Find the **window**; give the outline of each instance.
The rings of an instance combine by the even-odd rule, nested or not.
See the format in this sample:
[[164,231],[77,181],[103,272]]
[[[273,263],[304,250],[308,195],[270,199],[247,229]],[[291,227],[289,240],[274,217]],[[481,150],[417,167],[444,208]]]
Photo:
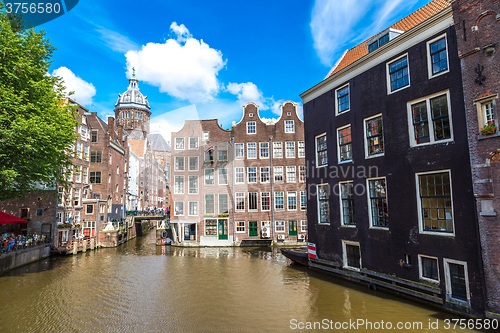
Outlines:
[[275,209],[278,210],[284,210],[284,192],[280,191],[281,192],[276,192],[274,193],[274,197]]
[[300,167],[299,165],[299,182],[305,182],[306,178],[306,169],[305,165],[301,165]]
[[385,35],[381,37],[378,41],[379,42],[379,46],[382,46],[383,45],[389,41],[389,34],[385,34]]
[[96,130],[92,130],[91,135],[91,141],[92,143],[96,143],[98,139],[98,131]]
[[498,127],[498,126],[494,109],[494,106],[492,100],[488,102],[481,105],[483,113],[483,119],[484,125],[480,123],[480,125],[479,123],[481,129],[486,125],[491,122],[496,126],[494,127]]
[[275,232],[277,232],[284,233],[285,231],[285,221],[275,221]]
[[368,184],[368,191],[370,211],[369,210],[370,226],[373,227],[388,227],[388,207],[386,191],[386,182],[385,178],[381,178],[377,179],[373,179],[367,180]]
[[452,126],[448,108],[449,102],[449,94],[447,91],[445,94],[435,95],[425,99],[409,104],[409,117],[412,121],[410,131],[414,135],[411,135],[410,142],[412,146],[429,143],[434,143],[440,141],[452,141]]
[[184,142],[185,142],[183,137],[178,137],[180,138],[175,138],[175,150],[184,150],[185,148]]
[[354,203],[353,182],[349,181],[350,182],[343,182],[339,183],[340,192],[341,222],[342,225],[355,225]]
[[390,63],[387,64],[388,76],[387,83],[388,81],[388,92],[391,93],[399,90],[410,85],[409,77],[408,60],[407,54]]
[[361,256],[359,243],[355,242],[346,241],[342,240],[343,248],[343,267],[350,269],[359,270],[361,267]]
[[369,53],[373,51],[378,48],[378,41],[376,41],[374,42],[369,44],[368,47],[368,51]]
[[295,158],[295,142],[292,141],[292,142],[289,141],[285,143],[286,153],[286,158]]
[[58,212],[57,214],[57,218],[56,222],[58,223],[62,223],[63,221],[63,214],[62,212]]
[[284,180],[283,170],[283,166],[275,166],[274,169],[274,182],[283,182]]
[[228,194],[219,194],[219,214],[228,214],[229,207],[228,204]]
[[469,294],[470,296],[469,287],[467,267],[467,263],[460,261],[448,259],[444,259],[445,272],[446,280],[446,288],[447,300],[453,300],[463,302],[469,302]]
[[349,94],[349,85],[346,85],[336,90],[336,100],[337,114],[343,113],[344,112],[349,111],[350,107]]
[[199,189],[199,181],[198,176],[189,176],[188,180],[189,182],[189,188],[188,193],[191,194],[198,194]]
[[294,166],[286,166],[286,171],[287,183],[297,182],[296,181],[296,167]]
[[300,191],[300,210],[306,210],[307,202],[306,192],[304,191]]
[[214,169],[206,169],[204,170],[205,180],[205,185],[214,185]]
[[254,121],[250,121],[246,123],[247,130],[247,134],[256,134],[256,122]]
[[365,147],[366,157],[369,157],[379,155],[383,155],[384,151],[382,118],[382,115],[379,115],[366,119],[364,123],[365,127]]
[[202,141],[209,141],[209,133],[208,131],[204,131],[203,133],[202,131]]
[[86,160],[88,160],[89,156],[90,148],[88,145],[85,145],[84,148],[84,153],[83,158]]
[[297,192],[287,192],[287,209],[290,210],[297,210]]
[[189,140],[189,149],[191,150],[195,150],[199,148],[199,138],[197,137],[190,137]]
[[228,151],[225,149],[219,149],[218,152],[218,161],[227,161],[228,159]]
[[283,147],[282,142],[273,142],[273,158],[282,158],[283,156]]
[[247,143],[247,158],[250,159],[256,159],[257,157],[257,144],[255,143]]
[[325,166],[328,164],[327,153],[327,148],[326,133],[316,136],[316,166],[319,167]]
[[245,193],[243,192],[236,192],[235,194],[236,200],[235,198],[236,206],[236,211],[245,211]]
[[427,47],[429,55],[428,61],[429,73],[429,77],[444,73],[448,71],[448,63],[446,36],[441,36],[436,39],[432,40],[427,43]]
[[102,161],[102,151],[91,151],[91,155],[90,162],[95,163],[101,163]]
[[307,232],[308,228],[307,220],[301,220],[301,232]]
[[242,143],[235,143],[235,154],[236,159],[243,159],[244,157],[244,144]]
[[368,51],[369,53],[375,50],[379,47],[383,45],[389,41],[389,34],[386,34],[381,37],[368,45]]
[[263,159],[268,159],[269,157],[269,143],[267,142],[261,142],[259,143],[260,149],[260,158]]
[[80,159],[84,158],[83,157],[83,144],[81,142],[77,142],[77,157]]
[[185,189],[184,182],[184,176],[175,176],[174,179],[174,194],[184,194],[184,187]]
[[270,167],[260,167],[260,182],[263,183],[269,183],[270,181]]
[[116,174],[119,175],[119,166],[117,166],[116,170]]
[[243,221],[236,221],[236,232],[239,233],[245,233],[245,222]]
[[198,214],[198,201],[189,201],[188,204],[188,215],[191,216],[197,216]]
[[83,167],[82,180],[82,181],[84,184],[88,182],[88,167]]
[[270,209],[270,192],[261,192],[261,211],[269,211]]
[[86,214],[88,215],[93,214],[94,210],[94,205],[88,204],[87,203],[86,210]]
[[184,216],[184,202],[182,201],[174,201],[174,215],[177,216]]
[[305,156],[305,141],[299,141],[298,144],[298,157],[300,158],[304,158]]
[[318,218],[318,223],[322,223],[329,224],[330,222],[329,199],[329,185],[327,184],[319,184],[321,185],[317,185],[317,196]]
[[218,170],[218,184],[221,185],[228,185],[228,169],[224,168]]
[[292,120],[285,120],[285,133],[295,133],[294,121]]
[[438,259],[434,257],[431,257],[419,255],[418,257],[419,259],[419,270],[420,278],[423,279],[430,280],[433,282],[439,282],[439,278]]
[[215,199],[214,194],[206,194],[205,197],[205,213],[208,214],[214,214],[215,212]]
[[251,192],[249,193],[248,194],[248,210],[251,211],[258,211],[258,193],[256,192]]
[[175,161],[174,170],[177,171],[184,171],[185,168],[184,163],[184,156],[175,156]]
[[235,170],[235,183],[240,184],[245,182],[245,172],[244,167],[236,167]]
[[81,171],[81,166],[77,165],[76,164],[75,171],[75,182],[77,183],[81,183],[81,176],[80,169]]
[[209,219],[205,220],[205,235],[208,236],[216,236],[217,234],[217,220],[215,219]]
[[199,157],[197,156],[190,156],[188,157],[189,161],[188,170],[191,171],[198,171],[199,165]]
[[248,183],[257,183],[257,167],[248,167]]
[[101,172],[90,172],[90,183],[93,184],[100,184],[101,182]]
[[338,129],[338,154],[339,162],[347,162],[352,161],[352,144],[351,127],[349,124],[348,126]]
[[417,174],[418,179],[419,209],[420,230],[423,231],[443,233],[454,233],[453,220],[452,197],[451,190],[450,171],[435,173]]
[[205,162],[211,162],[211,164],[214,160],[214,151],[213,147],[210,147],[210,148],[206,150],[204,156],[205,156],[204,159]]

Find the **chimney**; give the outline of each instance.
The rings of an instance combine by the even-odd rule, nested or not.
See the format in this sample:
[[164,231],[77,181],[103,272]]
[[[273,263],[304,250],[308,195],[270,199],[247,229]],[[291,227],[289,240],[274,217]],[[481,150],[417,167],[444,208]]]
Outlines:
[[124,141],[124,134],[123,125],[119,124],[117,126],[118,139],[122,144]]
[[110,136],[110,138],[114,140],[115,138],[115,126],[114,117],[110,116],[108,118],[108,132]]

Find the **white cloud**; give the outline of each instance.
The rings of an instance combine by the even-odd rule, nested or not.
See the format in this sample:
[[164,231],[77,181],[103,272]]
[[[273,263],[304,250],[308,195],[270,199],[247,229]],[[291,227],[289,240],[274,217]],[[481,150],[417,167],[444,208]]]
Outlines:
[[[312,12],[310,26],[316,52],[322,63],[327,66],[332,66],[338,56],[349,47],[353,47],[352,43],[358,43],[370,37],[388,27],[394,22],[394,18],[403,13],[418,2],[418,0],[345,0],[341,1],[331,0],[316,0]],[[374,22],[366,27],[364,22]]]
[[126,53],[127,51],[139,49],[138,48],[137,44],[132,41],[127,37],[115,31],[100,26],[94,25],[96,26],[96,30],[100,35],[101,38],[104,42],[106,46],[115,51],[122,53]]
[[174,22],[171,26],[172,32],[177,35],[177,39],[169,39],[162,43],[149,43],[145,45],[138,51],[131,50],[126,53],[128,75],[130,75],[132,67],[136,67],[136,75],[138,79],[159,88],[160,92],[164,92],[174,97],[192,102],[204,102],[213,100],[220,90],[220,84],[217,78],[218,73],[225,65],[221,52],[212,48],[204,42],[191,37],[187,28]]
[[280,100],[276,101],[273,97],[264,97],[263,94],[254,83],[250,82],[244,83],[230,83],[227,85],[225,90],[230,93],[237,96],[238,102],[241,106],[249,102],[254,102],[259,106],[259,110],[270,110],[277,115],[281,115],[281,106],[284,100]]
[[60,67],[53,71],[51,75],[56,76],[63,78],[65,88],[65,93],[68,97],[70,92],[75,92],[70,97],[75,100],[82,105],[87,106],[92,105],[92,99],[96,94],[96,90],[92,83],[89,83],[78,77],[69,69],[66,67]]
[[171,133],[179,131],[184,125],[185,120],[195,120],[200,119],[195,105],[190,105],[185,107],[184,107],[173,110],[151,118],[150,123],[150,133],[156,133],[161,134],[167,142],[171,142]]

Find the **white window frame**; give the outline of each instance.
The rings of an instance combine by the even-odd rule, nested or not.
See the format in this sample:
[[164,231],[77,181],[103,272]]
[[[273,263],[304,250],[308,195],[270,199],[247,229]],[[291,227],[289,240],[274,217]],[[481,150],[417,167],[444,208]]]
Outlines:
[[[387,94],[389,95],[403,90],[410,87],[411,85],[410,67],[410,63],[408,53],[406,53],[386,63],[386,74],[387,90]],[[407,86],[402,87],[393,91],[391,91],[391,86],[390,69],[390,65],[395,62],[403,58],[407,57],[408,78],[409,82]]]
[[[336,133],[337,133],[336,137],[337,147],[337,154],[338,164],[340,164],[349,163],[353,161],[353,139],[352,126],[351,124],[347,124],[347,125],[337,128]],[[346,129],[346,128],[350,128],[351,130],[351,143],[350,141],[351,149],[351,158],[347,160],[341,161],[341,156],[340,145],[339,134],[341,130]]]
[[[283,191],[275,191],[274,194],[274,209],[277,211],[284,211],[286,206],[285,205],[285,192]],[[278,208],[276,207],[277,199],[276,201],[277,193],[282,193],[283,203],[283,208]]]
[[327,167],[328,165],[328,142],[327,145],[326,153],[327,155],[327,163],[322,165],[319,165],[318,162],[318,141],[317,143],[319,137],[325,136],[326,139],[326,132],[324,132],[320,134],[315,136],[315,156],[316,168]]
[[[245,221],[238,221],[234,222],[236,223],[236,233],[246,233],[246,225]],[[243,228],[243,230],[238,230],[238,228]],[[240,225],[238,224],[242,223],[242,225]]]
[[[200,185],[199,182],[199,176],[197,175],[189,175],[188,178],[188,194],[198,194],[199,192]],[[197,179],[197,181],[196,192],[191,192],[190,183],[191,178],[196,179]]]
[[[438,170],[426,172],[415,173],[415,181],[418,216],[419,232],[421,234],[433,235],[437,236],[446,237],[455,237],[455,215],[454,206],[453,185],[452,178],[451,169],[445,169],[443,170]],[[423,226],[422,207],[420,196],[419,176],[429,174],[443,173],[444,172],[448,172],[449,176],[450,184],[450,188],[451,204],[453,224],[453,233],[447,232],[424,231]]]
[[[177,150],[185,150],[185,138],[183,137],[176,137],[175,140],[174,145],[174,149]],[[177,148],[177,144],[178,140],[183,142],[183,148]]]
[[[295,125],[294,120],[285,120],[284,125],[284,132],[287,133],[295,133]],[[291,130],[287,129],[287,125],[290,125],[291,122]]]
[[[351,92],[349,83],[348,83],[346,84],[345,84],[336,89],[335,90],[335,115],[343,114],[349,112],[350,110],[351,96]],[[349,101],[349,108],[341,112],[339,112],[338,93],[341,89],[346,88],[344,87],[349,87],[349,93],[348,91]]]
[[[287,191],[287,210],[290,211],[297,211],[297,207],[299,204],[297,195],[297,191]],[[295,197],[295,208],[290,208],[289,201],[289,197],[294,197],[292,196],[294,195],[290,196],[290,194],[294,193]]]
[[[174,178],[174,194],[184,194],[185,192],[185,176],[183,175],[175,175]],[[182,178],[182,192],[178,191],[177,188],[176,183],[177,183],[176,179],[178,176],[181,180]]]
[[[258,167],[247,167],[247,183],[250,184],[254,183],[258,183]],[[255,170],[255,181],[251,181],[250,178],[250,168],[254,168]]]
[[[228,185],[229,176],[228,169],[226,168],[221,168],[219,169],[218,170],[218,185]],[[226,170],[226,181],[225,183],[221,183],[221,172],[222,170]]]
[[[307,173],[306,166],[304,165],[299,165],[299,173],[298,171],[299,178],[298,176],[299,180],[300,183],[304,183],[306,181]],[[301,170],[305,171],[304,172],[303,175],[305,176],[301,177],[301,174],[302,176]]]
[[[305,190],[299,192],[299,203],[300,211],[305,211],[307,208],[307,194]],[[302,194],[303,192],[306,199],[306,204],[305,208],[302,208]]]
[[[270,183],[271,175],[271,171],[270,166],[263,166],[265,167],[260,167],[260,174],[259,181],[261,184]],[[268,177],[267,176],[268,180],[266,181],[262,181],[262,175],[267,173]],[[266,172],[261,171],[265,168],[267,168],[268,171]]]
[[[199,171],[199,156],[188,156],[188,171]],[[197,160],[196,164],[197,168],[195,169],[191,169],[191,159],[195,159]]]
[[[285,222],[287,221],[281,220],[275,220],[274,226],[275,228],[275,232],[278,233],[285,233],[286,231],[286,224]],[[280,228],[282,225],[283,229],[284,230],[278,230],[278,223],[280,223]]]
[[[273,159],[279,158],[283,158],[284,153],[283,152],[283,142],[273,142]],[[279,155],[275,153],[275,146],[277,150],[281,152],[281,156],[276,156]]]
[[[342,189],[341,184],[350,183],[352,183],[354,187],[354,181],[352,180],[348,180],[346,181],[342,181],[338,182],[338,195],[339,201],[340,219],[340,223],[342,227],[355,228],[357,227],[356,224],[345,224],[344,221],[343,205],[342,198]],[[370,209],[370,203],[368,203],[369,207]],[[371,217],[371,212],[369,212],[369,213]],[[368,195],[368,200],[369,198],[369,193]],[[367,190],[368,192],[368,187]]]
[[[249,135],[256,135],[257,131],[256,125],[256,121],[247,121],[246,124],[246,133]],[[255,131],[252,133],[249,132],[249,128],[252,123]]]
[[[247,143],[247,159],[256,159],[258,158],[257,147],[257,143],[255,142],[251,142]],[[255,157],[251,157],[250,152],[251,149],[255,149]],[[253,146],[253,148],[250,148],[250,146]]]
[[[258,212],[259,210],[259,196],[258,192],[248,192],[248,211],[251,212]],[[255,193],[256,195],[257,204],[257,208],[255,209],[251,209],[250,206],[250,195],[251,193]]]
[[[185,171],[186,168],[185,167],[185,156],[175,156],[174,163],[174,171]],[[177,167],[177,159],[182,159],[183,163],[184,168],[180,169]]]
[[[260,142],[259,145],[259,158],[262,159],[269,159],[270,157],[270,151],[269,142]],[[264,157],[262,154],[262,150],[266,148],[263,148],[264,143],[266,145],[267,145],[267,157]]]
[[[240,212],[245,212],[246,208],[246,199],[245,192],[235,192],[235,211]],[[238,206],[241,201],[243,204],[243,208],[238,208]]]
[[[358,271],[363,268],[362,263],[362,254],[360,244],[359,242],[350,241],[346,240],[342,240],[343,256],[343,268],[351,270]],[[358,246],[360,255],[360,261],[359,259],[360,268],[359,268],[348,266],[347,254],[347,250],[346,245],[351,245]]]
[[[235,184],[245,184],[245,168],[243,167],[235,167],[234,178],[235,176]],[[243,181],[241,182],[238,181],[238,174],[243,174],[243,178],[242,176]],[[242,170],[242,172],[238,172],[238,170]]]
[[217,207],[219,216],[220,214],[224,214],[220,211],[220,209],[221,199],[220,201],[221,196],[226,196],[227,200],[227,203],[228,215],[231,208],[229,195],[226,193],[219,193],[218,196],[218,203]]
[[[447,40],[448,42],[447,34],[445,33],[433,39],[428,41],[426,44],[427,59],[428,69],[428,78],[430,79],[441,75],[449,72],[450,68],[450,63]],[[434,74],[432,74],[432,61],[430,51],[430,43],[431,45],[433,43],[443,38],[445,39],[445,48],[447,59],[448,68],[444,71]]]
[[321,225],[329,225],[331,224],[331,218],[329,218],[330,221],[328,222],[320,222],[320,210],[319,191],[319,187],[322,186],[327,186],[327,190],[328,196],[327,200],[329,207],[329,217],[331,216],[331,212],[329,202],[330,204],[330,187],[328,183],[322,183],[320,184],[316,184],[316,204],[317,216],[318,224]]
[[[189,144],[188,146],[188,150],[198,150],[199,148],[199,137],[189,137],[188,144]],[[196,146],[195,148],[191,148],[191,143],[192,139],[196,139]]]
[[305,141],[298,141],[297,156],[299,158],[305,158]]
[[[207,168],[205,169],[204,170],[204,174],[203,172],[204,178],[204,185],[207,186],[214,186],[215,184],[215,169],[213,168]],[[208,178],[207,177],[207,173],[205,173],[209,170],[211,170],[213,171],[212,176],[213,174],[213,183],[211,184],[207,183],[207,179],[210,179]]]
[[202,141],[209,141],[209,131],[203,131],[202,134]]
[[[364,140],[365,155],[365,159],[380,157],[385,155],[385,145],[384,130],[383,125],[384,123],[382,113],[380,113],[363,119]],[[378,117],[382,117],[382,132],[383,152],[371,155],[370,156],[368,147],[367,126],[367,122]],[[352,133],[351,131],[351,135],[352,137]]]
[[[454,302],[462,304],[470,304],[470,283],[468,275],[468,266],[467,262],[451,259],[443,258],[444,268],[445,279],[446,291],[446,298]],[[467,301],[459,300],[461,299],[456,299],[451,297],[452,293],[451,284],[451,278],[449,270],[449,263],[456,264],[464,266],[464,271],[466,287]]]
[[[271,206],[273,203],[271,199],[271,192],[262,192],[260,193],[260,197],[261,203],[260,208],[262,212],[266,211],[270,211],[271,210]],[[269,199],[269,207],[268,209],[264,209],[263,205],[264,201],[263,198],[266,197],[270,198]],[[267,193],[267,196],[266,195]]]
[[[300,220],[301,232],[307,232],[308,230],[308,225],[307,220]],[[305,229],[304,227],[305,224]]]
[[[245,147],[244,143],[235,143],[235,159],[244,159],[245,155]],[[242,152],[242,155],[239,155],[238,153],[239,151]]]
[[[289,183],[296,183],[297,181],[297,179],[296,166],[286,166],[286,182]],[[292,171],[288,171],[293,169],[293,180],[289,179],[289,173],[292,174]]]
[[[188,201],[188,216],[199,216],[199,202],[197,201]],[[191,204],[196,204],[196,210],[197,214],[191,214]]]
[[[420,279],[423,280],[428,281],[432,283],[439,283],[440,281],[439,263],[439,259],[437,257],[425,255],[418,254],[419,276]],[[437,271],[438,279],[436,280],[429,278],[423,276],[423,272],[422,257],[431,259],[436,260],[437,264]]]
[[[273,172],[272,177],[274,177],[273,180],[273,182],[285,182],[285,177],[286,175],[284,173],[284,167],[282,166],[273,166]],[[281,168],[281,172],[282,180],[276,180],[276,178],[275,178],[277,173],[276,170],[278,169]]]
[[388,213],[389,215],[389,203],[388,188],[388,184],[387,180],[385,176],[381,177],[366,178],[366,191],[368,206],[369,224],[369,228],[372,229],[384,230],[389,231],[390,227],[390,220],[388,226],[374,226],[373,223],[372,210],[370,194],[370,181],[378,180],[383,179],[385,180],[385,189]]
[[[185,208],[184,201],[174,201],[174,216],[184,216],[185,214]],[[177,214],[177,210],[176,207],[178,203],[182,203],[182,214]]]
[[[204,210],[205,214],[215,214],[216,212],[216,195],[213,193],[209,193],[205,194],[203,199],[204,201]],[[207,210],[207,195],[212,195],[213,197],[213,213],[208,213]]]
[[[449,142],[454,142],[454,134],[452,116],[452,111],[449,90],[445,90],[428,96],[411,101],[407,102],[407,109],[408,123],[410,146],[413,147],[417,147],[437,144]],[[447,99],[448,111],[449,122],[450,126],[450,138],[436,141],[434,135],[434,123],[432,119],[430,104],[430,99],[446,94]],[[413,124],[412,105],[419,103],[425,101],[426,103],[426,109],[428,117],[428,121],[430,140],[429,142],[417,144],[415,141],[415,136]]]
[[[292,158],[296,158],[296,151],[295,146],[296,148],[295,141],[286,141],[285,144],[285,158],[289,158],[288,159]],[[290,157],[288,153],[290,151],[294,153],[290,155]],[[292,149],[289,150],[288,144],[289,145],[290,145]]]

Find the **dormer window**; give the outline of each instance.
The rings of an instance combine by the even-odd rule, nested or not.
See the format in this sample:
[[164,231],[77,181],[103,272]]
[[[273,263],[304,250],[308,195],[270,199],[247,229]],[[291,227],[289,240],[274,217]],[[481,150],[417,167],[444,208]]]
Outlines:
[[249,117],[253,117],[253,113],[249,113]]
[[382,46],[391,40],[403,33],[404,31],[391,28],[379,34],[378,35],[367,42],[368,48],[368,53],[372,52],[373,51]]

